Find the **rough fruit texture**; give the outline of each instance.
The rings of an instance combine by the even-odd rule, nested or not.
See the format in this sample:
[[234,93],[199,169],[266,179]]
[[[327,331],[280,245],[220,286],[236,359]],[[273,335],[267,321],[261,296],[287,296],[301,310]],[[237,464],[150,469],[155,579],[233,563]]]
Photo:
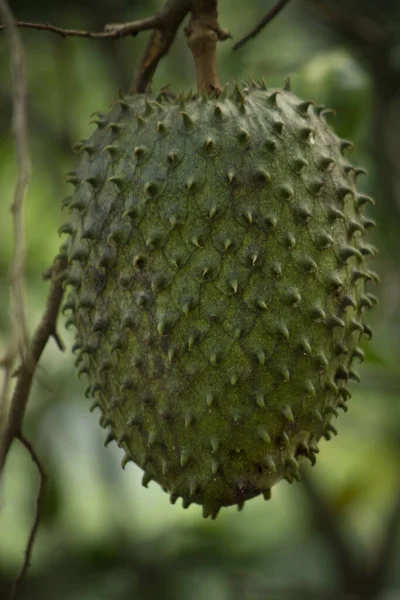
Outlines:
[[346,155],[351,143],[338,138],[325,121],[323,110],[285,90],[267,90],[263,84],[251,85],[217,97],[157,98],[139,96],[122,99],[106,114],[97,114],[97,129],[91,138],[77,146],[83,157],[76,172],[68,175],[75,192],[64,201],[71,217],[61,231],[69,235],[61,249],[70,263],[64,277],[70,293],[64,308],[72,310],[68,322],[75,325],[79,372],[89,376],[88,394],[94,397],[93,407],[101,408],[101,424],[111,430],[106,441],[115,440],[125,451],[124,465],[130,459],[144,469],[143,484],[155,479],[171,495],[172,502],[181,496],[185,507],[194,502],[203,505],[204,515],[215,517],[221,506],[239,504],[262,493],[268,499],[271,487],[284,478],[290,482],[299,478],[299,462],[306,457],[314,464],[318,439],[336,432],[330,421],[339,408],[346,409],[348,379],[359,379],[352,365],[364,357],[359,345],[362,336],[371,336],[363,314],[377,302],[365,289],[366,282],[377,278],[365,265],[365,257],[376,251],[364,241],[364,230],[374,224],[361,213],[370,198],[357,192],[355,181],[361,170],[349,165]]

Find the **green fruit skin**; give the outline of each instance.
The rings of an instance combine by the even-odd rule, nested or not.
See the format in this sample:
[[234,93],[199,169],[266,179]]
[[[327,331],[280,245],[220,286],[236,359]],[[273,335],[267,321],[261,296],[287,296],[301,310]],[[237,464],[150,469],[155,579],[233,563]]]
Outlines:
[[203,505],[204,515],[215,517],[221,506],[239,504],[262,493],[268,499],[271,487],[284,478],[291,482],[299,477],[299,463],[306,457],[314,464],[318,439],[335,431],[330,421],[350,395],[345,382],[359,377],[353,370],[354,359],[363,359],[360,338],[371,334],[363,313],[375,304],[375,297],[365,291],[365,283],[378,278],[366,267],[365,258],[376,251],[364,241],[364,229],[374,223],[361,213],[370,198],[357,192],[355,181],[361,170],[349,165],[346,156],[350,143],[335,136],[320,108],[300,100],[288,90],[267,90],[263,84],[234,89],[232,94],[172,99],[137,96],[119,100],[108,114],[97,114],[97,131],[77,148],[82,155],[78,170],[68,176],[75,190],[64,202],[71,216],[61,232],[69,234],[59,253],[69,258],[65,281],[70,291],[65,308],[72,310],[68,322],[76,327],[77,364],[89,379],[88,391],[102,411],[101,424],[111,430],[106,441],[115,440],[125,451],[124,466],[130,459],[144,469],[143,484],[155,479],[170,494],[172,503],[181,496],[185,507],[194,502]]

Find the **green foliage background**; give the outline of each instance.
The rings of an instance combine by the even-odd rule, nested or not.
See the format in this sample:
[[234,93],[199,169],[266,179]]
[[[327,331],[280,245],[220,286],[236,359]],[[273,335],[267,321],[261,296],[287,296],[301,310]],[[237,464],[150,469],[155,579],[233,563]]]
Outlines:
[[[94,600],[116,599],[205,600],[299,598],[303,588],[311,599],[313,590],[332,590],[339,582],[331,549],[315,525],[312,506],[301,484],[289,486],[285,481],[274,489],[271,502],[253,499],[240,514],[234,508],[223,510],[215,522],[202,520],[200,507],[170,506],[167,495],[154,483],[143,489],[140,470],[130,464],[124,473],[120,468],[121,450],[103,447],[105,435],[83,394],[85,382],[76,379],[71,351],[72,335],[64,330],[62,318],[59,327],[69,349],[62,355],[50,340],[38,372],[26,419],[26,433],[34,442],[50,474],[44,515],[28,580],[20,596],[27,599]],[[339,134],[356,142],[353,163],[368,167],[371,176],[362,182],[363,189],[376,197],[378,207],[369,214],[380,221],[373,237],[381,252],[372,268],[381,273],[382,283],[376,291],[382,303],[372,318],[375,337],[367,346],[361,385],[354,387],[349,413],[339,417],[339,436],[330,443],[322,442],[317,465],[310,473],[329,502],[360,562],[377,550],[399,481],[400,453],[400,365],[400,274],[398,220],[383,193],[374,157],[381,151],[371,134],[375,83],[356,51],[313,18],[312,10],[294,3],[240,52],[233,52],[231,40],[219,46],[220,81],[265,77],[270,86],[280,86],[289,74],[296,94],[337,109],[334,126]],[[105,109],[116,97],[116,88],[127,89],[147,34],[115,42],[63,39],[48,33],[23,30],[29,91],[30,146],[32,174],[26,206],[27,262],[27,307],[31,332],[40,319],[48,287],[40,278],[59,248],[58,228],[63,222],[59,201],[69,192],[64,176],[77,162],[70,148],[73,142],[91,135],[90,113]],[[4,596],[20,563],[34,511],[37,476],[28,454],[15,442],[0,489],[0,598]],[[7,279],[13,244],[10,205],[16,176],[15,158],[11,133],[11,97],[6,40],[0,39],[0,348],[5,348],[9,327]],[[29,4],[20,0],[11,3],[17,19],[50,22],[63,27],[101,29],[105,23],[136,19],[152,14],[160,2],[91,1]],[[192,61],[181,32],[168,57],[162,62],[153,83],[154,91],[167,84],[175,91],[196,86]],[[263,1],[220,0],[220,21],[237,39],[249,30],[267,9]],[[385,586],[387,590],[400,589],[400,544],[398,540]],[[293,588],[295,595],[279,595]]]

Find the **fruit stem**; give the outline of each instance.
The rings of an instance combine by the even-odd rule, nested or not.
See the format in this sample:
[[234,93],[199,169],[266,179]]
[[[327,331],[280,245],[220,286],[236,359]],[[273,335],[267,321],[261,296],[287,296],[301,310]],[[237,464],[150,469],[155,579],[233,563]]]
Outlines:
[[218,21],[217,0],[194,0],[191,12],[191,18],[188,26],[185,30],[188,45],[193,55],[196,69],[197,89],[199,93],[204,92],[209,93],[213,91],[221,92],[221,86],[218,78],[216,62],[216,47],[218,41],[222,41],[231,37],[230,33],[220,27]]

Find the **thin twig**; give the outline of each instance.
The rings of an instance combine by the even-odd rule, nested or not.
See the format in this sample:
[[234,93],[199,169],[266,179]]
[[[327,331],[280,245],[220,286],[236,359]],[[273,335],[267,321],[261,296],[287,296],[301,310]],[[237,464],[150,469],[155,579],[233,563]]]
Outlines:
[[2,377],[0,389],[0,437],[7,418],[9,392],[12,374],[14,369],[15,359],[17,352],[15,348],[11,348],[11,344],[6,352],[5,356],[1,359],[0,364],[2,371]]
[[142,31],[155,30],[161,32],[162,36],[166,38],[165,42],[170,40],[168,47],[164,53],[168,51],[177,30],[185,15],[189,12],[191,5],[191,0],[167,0],[164,6],[152,16],[147,18],[126,23],[107,24],[102,32],[94,32],[83,30],[69,29],[65,29],[46,23],[34,23],[17,20],[7,21],[4,25],[0,25],[0,31],[6,29],[12,24],[15,27],[32,29],[50,32],[65,38],[70,37],[78,37],[90,39],[113,40],[124,38],[130,36],[135,36]]
[[257,36],[260,31],[280,13],[290,0],[280,0],[272,8],[258,23],[248,34],[241,39],[233,46],[233,50],[237,50],[245,44],[251,39]]
[[[35,23],[20,21],[13,21],[14,26],[20,28],[26,28],[51,32],[56,34],[64,38],[69,37],[77,37],[93,39],[100,39],[113,40],[129,36],[136,36],[139,32],[156,28],[160,26],[160,18],[158,12],[154,16],[144,19],[124,24],[106,25],[105,30],[101,32],[92,32],[83,30],[65,29],[46,23]],[[8,24],[0,26],[0,31],[7,28]]]
[[24,416],[37,364],[49,338],[53,335],[56,329],[56,323],[59,310],[63,295],[63,289],[62,282],[59,276],[62,271],[66,269],[66,260],[60,258],[54,263],[51,286],[42,318],[33,336],[27,355],[22,363],[18,372],[17,379],[13,395],[11,401],[7,421],[0,440],[0,475],[3,469],[7,455],[14,438],[20,436]]
[[34,522],[33,523],[24,552],[24,559],[19,572],[14,582],[10,593],[9,600],[15,600],[18,588],[24,579],[30,565],[32,552],[40,522],[43,502],[45,495],[45,490],[47,475],[43,465],[36,451],[31,443],[23,434],[18,434],[18,438],[28,451],[39,473],[39,487],[36,500],[36,506]]
[[[10,278],[10,302],[12,326],[11,338],[7,354],[9,364],[14,362],[16,354],[20,353],[22,360],[28,346],[28,337],[24,301],[24,281],[25,261],[26,257],[23,212],[24,201],[30,174],[30,166],[28,146],[27,107],[27,90],[25,72],[23,47],[19,32],[13,25],[14,17],[6,1],[0,0],[0,13],[7,26],[7,34],[10,51],[10,58],[12,78],[12,92],[13,96],[12,111],[13,134],[15,146],[17,166],[17,177],[13,201],[11,207],[13,218],[14,248]],[[8,373],[6,369],[4,375],[6,379],[2,387],[2,396],[0,400],[0,405],[3,412],[7,399],[3,394],[8,394],[9,383],[7,381]]]
[[0,31],[8,28],[11,24],[15,27],[27,28],[51,32],[63,37],[77,37],[93,39],[114,40],[130,36],[136,36],[140,31],[153,30],[151,34],[142,57],[139,63],[130,92],[132,94],[145,92],[155,72],[160,61],[168,52],[174,40],[176,33],[185,17],[191,9],[192,0],[166,0],[164,6],[151,17],[127,23],[106,25],[103,32],[94,32],[70,29],[65,29],[46,23],[35,23],[20,21],[6,21],[5,25],[0,25]]
[[64,352],[66,348],[65,344],[59,333],[55,330],[54,332],[53,330],[52,336],[58,348],[61,352]]
[[174,40],[176,33],[185,17],[190,11],[192,4],[192,0],[166,0],[164,6],[152,16],[144,19],[128,23],[106,25],[103,32],[94,32],[70,29],[65,29],[46,23],[35,23],[11,20],[6,21],[5,25],[0,25],[0,31],[11,26],[23,28],[27,28],[51,32],[63,37],[77,37],[93,39],[115,40],[130,36],[136,36],[139,32],[153,29],[137,69],[130,93],[134,94],[145,92],[150,83],[160,61],[168,52]]

